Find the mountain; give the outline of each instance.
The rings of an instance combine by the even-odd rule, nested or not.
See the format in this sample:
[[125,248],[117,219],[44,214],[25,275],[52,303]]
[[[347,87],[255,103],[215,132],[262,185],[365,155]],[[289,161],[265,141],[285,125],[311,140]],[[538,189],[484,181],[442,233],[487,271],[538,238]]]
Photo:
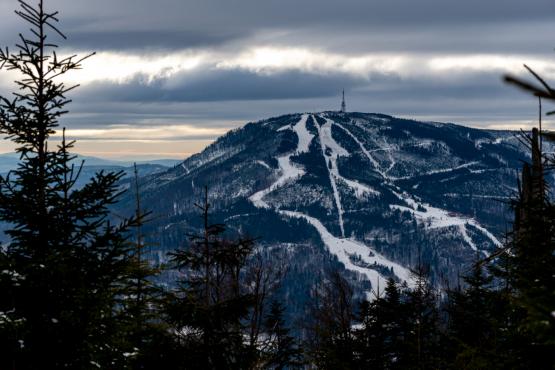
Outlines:
[[[204,185],[208,185],[212,222],[226,222],[233,232],[243,232],[260,238],[259,247],[276,263],[286,267],[287,274],[280,293],[288,298],[290,312],[301,313],[313,287],[332,266],[342,268],[360,295],[378,292],[389,276],[412,285],[411,270],[420,262],[430,265],[430,279],[439,286],[454,285],[477,257],[485,257],[501,244],[513,218],[507,202],[517,189],[517,171],[528,154],[514,132],[481,130],[448,123],[420,122],[379,114],[324,112],[287,115],[247,124],[226,134],[204,150],[165,172],[145,177],[141,181],[141,198],[154,214],[147,230],[152,248],[152,259],[166,261],[166,252],[186,245],[186,234],[198,228],[201,220],[194,204],[200,199]],[[118,206],[118,212],[133,212],[133,193],[127,195]]]

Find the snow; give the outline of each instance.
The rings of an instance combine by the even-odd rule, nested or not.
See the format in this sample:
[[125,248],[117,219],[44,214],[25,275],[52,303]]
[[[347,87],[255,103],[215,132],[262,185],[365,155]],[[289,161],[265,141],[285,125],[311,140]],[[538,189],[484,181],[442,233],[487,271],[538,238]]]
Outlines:
[[270,170],[271,170],[271,168],[268,164],[263,161],[259,160],[256,160],[255,163],[259,164]]
[[[291,163],[290,159],[295,153],[299,153],[304,147],[304,145],[309,145],[310,141],[302,141],[299,136],[299,144],[296,152],[284,155],[277,158],[279,169],[281,173],[280,177],[269,187],[253,194],[248,198],[257,208],[269,208],[271,207],[262,199],[267,195],[291,181],[304,175],[305,171]],[[296,133],[306,131],[306,124],[307,116],[306,114],[301,117],[301,120],[297,123],[293,129]],[[300,128],[295,128],[299,125],[303,126]],[[308,140],[306,136],[303,140]]]
[[419,174],[417,174],[409,176],[397,177],[391,179],[395,180],[403,180],[410,179],[415,177],[426,176],[443,173],[447,173],[472,166],[481,163],[478,161],[473,161],[471,162],[465,163],[455,167],[434,170]]
[[334,124],[339,127],[345,131],[359,146],[361,150],[369,160],[372,164],[375,170],[384,178],[389,180],[389,178],[387,174],[382,170],[380,165],[364,146],[362,142],[354,135],[347,129],[342,125],[338,123]]
[[467,228],[463,225],[459,225],[459,231],[465,241],[466,242],[467,242],[474,251],[478,251],[478,249],[475,244],[471,238],[468,234]]
[[[370,281],[374,290],[380,286],[385,286],[387,280],[374,269],[357,265],[351,260],[350,256],[360,256],[362,262],[368,265],[378,264],[393,269],[393,273],[402,281],[406,281],[409,286],[414,286],[410,271],[399,264],[389,260],[367,246],[353,239],[344,238],[344,232],[342,216],[343,212],[339,193],[336,184],[336,179],[345,182],[360,197],[366,194],[379,194],[379,192],[355,181],[344,178],[339,174],[337,167],[337,157],[346,156],[350,154],[334,140],[331,134],[331,130],[334,122],[325,117],[326,123],[318,128],[322,153],[328,166],[330,179],[333,189],[339,216],[339,221],[342,237],[338,238],[331,234],[319,220],[299,212],[284,210],[275,210],[279,213],[288,217],[304,219],[316,228],[324,243],[332,254],[336,255],[340,262],[344,264],[347,269],[360,273]],[[289,153],[277,158],[280,175],[269,187],[253,194],[249,199],[256,208],[270,208],[269,204],[263,200],[265,196],[304,174],[304,170],[291,163],[291,156],[298,153],[307,152],[314,135],[310,134],[306,128],[307,115],[303,115],[298,123],[293,126],[285,126],[280,129],[292,129],[299,136],[298,145],[294,153]],[[367,298],[372,299],[370,292]]]
[[369,194],[374,195],[380,195],[380,192],[366,185],[365,185],[353,180],[350,180],[340,176],[340,179],[350,187],[354,192],[356,197],[360,199],[362,199],[365,195]]
[[493,140],[493,142],[490,138],[484,139],[479,139],[475,141],[475,147],[479,149],[481,149],[484,143],[497,145],[501,144],[505,141],[507,141],[513,139],[512,135],[507,137],[498,137]]
[[276,130],[279,132],[289,130],[293,130],[297,135],[298,139],[298,143],[296,151],[297,154],[303,153],[307,153],[309,151],[310,143],[315,136],[309,132],[306,126],[307,121],[310,114],[303,114],[298,122],[294,126],[288,125],[283,126]]
[[253,203],[256,207],[263,208],[270,208],[269,206],[263,199],[266,195],[285,185],[290,181],[297,178],[302,176],[306,172],[302,169],[297,167],[290,162],[290,158],[293,154],[289,154],[277,158],[279,167],[281,172],[281,176],[269,187],[258,192],[254,194],[249,198]]
[[511,199],[511,197],[509,196],[495,195],[482,195],[478,194],[462,193],[445,193],[444,196],[456,198],[463,197],[469,197],[479,199],[491,199],[495,200],[506,199]]
[[329,177],[333,192],[336,205],[338,212],[338,219],[342,237],[345,237],[343,217],[344,210],[343,210],[340,196],[335,179],[340,177],[337,166],[337,160],[339,156],[349,156],[349,153],[333,139],[331,132],[333,122],[326,118],[324,118],[326,122],[323,126],[318,126],[318,131],[322,153],[323,156],[326,162],[326,166],[328,169]]
[[286,125],[284,126],[283,126],[277,129],[276,131],[279,132],[291,129],[291,125]]
[[371,283],[374,294],[379,286],[385,286],[387,279],[381,276],[377,270],[356,265],[351,261],[350,256],[356,255],[361,257],[362,261],[370,265],[375,263],[393,269],[394,274],[402,281],[406,282],[409,287],[414,287],[414,282],[411,272],[406,268],[396,263],[389,260],[366,245],[353,239],[338,238],[332,235],[320,221],[313,217],[297,212],[281,210],[278,212],[289,217],[304,219],[315,227],[325,245],[332,254],[336,256],[341,263],[349,270],[357,272],[365,276]]
[[386,139],[384,137],[384,145],[385,143],[386,147],[382,148],[386,151],[390,164],[384,173],[387,174],[393,169],[396,164],[396,162],[391,152],[392,151],[392,147],[390,146],[389,145]]
[[298,144],[296,154],[305,153],[309,152],[309,147],[311,142],[314,137],[314,135],[309,132],[306,127],[306,123],[308,118],[308,114],[303,114],[301,119],[293,128],[298,137]]
[[[340,194],[337,188],[336,180],[342,181],[354,191],[358,199],[367,194],[380,194],[377,191],[357,182],[342,177],[339,173],[336,160],[341,156],[347,156],[351,154],[334,140],[331,134],[333,124],[340,128],[357,143],[361,150],[371,163],[376,171],[387,181],[384,185],[395,188],[397,191],[392,190],[395,195],[410,206],[390,205],[390,208],[403,210],[411,212],[419,222],[424,223],[429,229],[457,227],[463,239],[473,250],[478,250],[466,227],[472,226],[482,233],[498,247],[503,244],[490,232],[479,224],[475,219],[454,214],[446,210],[432,206],[426,203],[418,202],[394,185],[392,181],[407,179],[413,176],[396,178],[389,176],[388,172],[392,170],[396,163],[391,151],[395,148],[384,140],[384,145],[378,145],[380,150],[386,151],[389,161],[388,168],[384,170],[378,162],[370,153],[356,136],[344,126],[325,117],[320,117],[325,119],[326,123],[318,127],[318,131],[322,150],[328,169],[335,200],[339,215],[339,221],[342,237],[345,236],[343,221],[344,211],[342,207]],[[418,176],[432,175],[442,173],[447,173],[479,164],[479,161],[472,161],[456,166],[427,172]],[[302,144],[301,135],[303,135],[301,127],[305,126],[306,120],[301,125],[301,121],[296,125],[299,129],[293,128],[299,136],[299,148]],[[430,143],[421,143],[428,146]]]
[[[427,229],[455,228],[464,242],[474,251],[480,250],[471,236],[481,233],[497,246],[502,246],[498,239],[474,219],[432,206],[405,192],[393,183],[398,179],[387,174],[396,166],[394,152],[397,148],[384,139],[383,143],[376,143],[380,150],[385,151],[388,159],[387,168],[381,166],[359,139],[342,124],[335,122],[323,114],[318,116],[326,122],[322,125],[315,123],[321,151],[325,161],[333,193],[333,198],[338,211],[338,220],[341,236],[334,236],[318,219],[301,212],[291,210],[275,209],[281,215],[292,218],[304,219],[316,229],[327,248],[347,269],[359,273],[370,281],[373,290],[385,285],[386,278],[371,266],[377,264],[392,270],[395,275],[410,286],[415,286],[410,270],[388,259],[369,246],[352,238],[346,238],[343,219],[344,211],[338,184],[345,185],[352,190],[356,197],[360,199],[368,195],[379,195],[379,192],[364,184],[345,178],[339,173],[338,159],[352,155],[333,138],[332,131],[334,126],[338,127],[354,140],[375,170],[383,179],[383,186],[391,190],[402,204],[390,204],[390,208],[410,212],[418,222],[425,225]],[[315,135],[309,132],[306,126],[310,114],[303,114],[297,123],[281,127],[278,131],[291,130],[299,137],[297,147],[292,151],[276,158],[278,163],[277,178],[270,186],[251,195],[249,199],[255,207],[269,209],[273,207],[263,199],[267,195],[304,175],[306,170],[291,162],[291,157],[297,154],[308,152]],[[425,172],[424,175],[447,173],[464,168],[468,168],[480,162],[474,161],[451,167]],[[261,165],[271,170],[266,162],[255,161]],[[353,257],[360,258],[360,262],[353,260]],[[430,145],[427,141],[421,145]],[[487,255],[486,250],[481,252]]]
[[[454,226],[458,227],[464,240],[469,244],[472,249],[477,248],[467,232],[467,225],[471,225],[480,231],[498,247],[502,247],[502,243],[490,232],[479,224],[475,219],[453,214],[454,213],[438,208],[434,207],[426,203],[418,202],[405,193],[402,194],[392,191],[394,195],[409,205],[409,207],[394,205],[390,205],[390,208],[409,212],[413,214],[418,221],[427,226],[428,229],[446,228]],[[482,253],[487,254],[484,250]]]
[[[187,173],[189,173],[209,163],[217,160],[224,157],[229,157],[234,155],[240,152],[243,148],[240,147],[231,149],[217,148],[216,147],[211,150],[206,150],[202,156],[196,156],[186,161],[190,166]],[[182,168],[186,168],[184,163]]]

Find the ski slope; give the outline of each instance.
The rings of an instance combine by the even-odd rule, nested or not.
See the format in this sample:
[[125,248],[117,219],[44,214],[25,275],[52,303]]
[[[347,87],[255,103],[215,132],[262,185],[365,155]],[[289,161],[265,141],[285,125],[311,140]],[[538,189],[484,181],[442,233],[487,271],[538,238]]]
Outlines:
[[[276,209],[278,213],[291,218],[304,219],[316,229],[329,252],[336,256],[346,269],[359,273],[367,279],[372,284],[372,291],[368,293],[368,299],[372,299],[376,296],[378,287],[385,286],[387,278],[381,275],[377,270],[366,266],[379,265],[392,270],[394,275],[402,282],[406,282],[408,286],[413,286],[414,282],[410,271],[399,264],[389,260],[366,245],[353,239],[345,238],[342,217],[343,212],[340,195],[337,189],[336,180],[345,182],[359,196],[366,194],[380,194],[376,191],[355,181],[346,179],[341,176],[337,168],[337,157],[346,156],[350,154],[334,140],[331,133],[333,122],[325,118],[326,123],[322,125],[317,125],[318,133],[322,154],[325,158],[339,215],[339,221],[342,237],[337,237],[330,233],[320,220],[308,215],[295,211]],[[291,162],[291,156],[307,152],[314,137],[306,128],[308,115],[304,114],[294,126],[283,126],[279,130],[292,130],[298,135],[298,144],[296,150],[277,158],[279,169],[279,177],[270,186],[251,195],[249,199],[255,207],[268,209],[272,207],[264,200],[265,196],[305,174],[304,169],[300,168]],[[353,263],[352,258],[358,258],[365,265]]]

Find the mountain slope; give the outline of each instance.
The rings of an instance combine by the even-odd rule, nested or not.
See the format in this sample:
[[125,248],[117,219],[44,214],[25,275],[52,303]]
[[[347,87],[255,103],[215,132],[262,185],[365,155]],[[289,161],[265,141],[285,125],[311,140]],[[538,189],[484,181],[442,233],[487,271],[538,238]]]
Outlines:
[[[154,245],[153,258],[164,260],[165,252],[186,245],[185,234],[199,226],[199,219],[194,206],[205,184],[209,186],[214,221],[225,222],[234,230],[261,237],[261,246],[273,259],[288,265],[289,274],[283,288],[284,294],[301,298],[329,267],[340,266],[362,292],[378,291],[389,277],[412,284],[410,271],[420,260],[430,265],[432,282],[441,285],[455,282],[477,255],[486,256],[499,244],[512,216],[505,201],[515,192],[516,172],[526,154],[513,133],[479,130],[456,125],[413,121],[377,114],[324,112],[309,114],[293,114],[248,124],[223,136],[201,153],[191,157],[175,168],[144,178],[142,182],[142,198],[155,215],[148,232]],[[129,194],[119,206],[121,211],[130,211],[134,202]]]

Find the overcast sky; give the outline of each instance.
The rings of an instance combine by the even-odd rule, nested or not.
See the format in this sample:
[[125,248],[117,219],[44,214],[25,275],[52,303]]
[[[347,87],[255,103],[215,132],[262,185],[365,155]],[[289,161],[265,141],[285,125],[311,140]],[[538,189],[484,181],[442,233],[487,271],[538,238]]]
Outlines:
[[[345,88],[348,110],[381,113],[420,119],[453,122],[482,128],[511,128],[530,127],[537,115],[537,101],[501,82],[502,73],[523,74],[522,64],[527,63],[555,84],[555,0],[186,0],[45,0],[46,8],[60,10],[61,28],[69,38],[61,42],[61,53],[87,53],[95,50],[98,54],[86,62],[82,71],[75,72],[67,79],[82,85],[72,96],[71,113],[62,122],[79,142],[77,149],[81,153],[106,157],[182,158],[198,151],[226,131],[247,122],[287,113],[339,109],[341,88]],[[17,6],[16,0],[0,0],[0,45],[11,46],[28,27],[12,12]],[[14,75],[1,71],[0,76],[0,94],[11,91]],[[9,143],[2,142],[0,151],[10,150]]]

